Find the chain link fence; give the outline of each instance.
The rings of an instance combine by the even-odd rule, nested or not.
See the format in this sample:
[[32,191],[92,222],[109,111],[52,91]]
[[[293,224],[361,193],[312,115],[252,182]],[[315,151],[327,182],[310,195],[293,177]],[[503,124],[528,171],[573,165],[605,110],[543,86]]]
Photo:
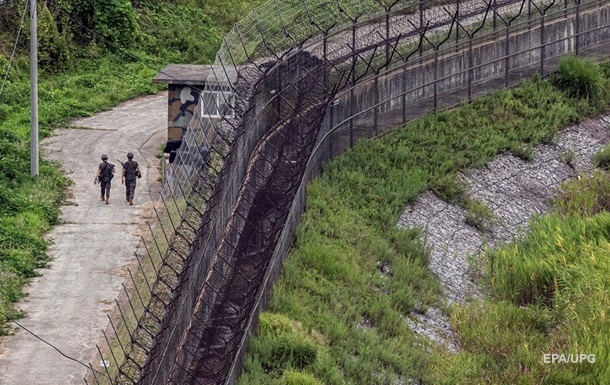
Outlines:
[[[271,0],[251,13],[225,37],[195,113],[172,165],[148,232],[136,253],[138,270],[131,272],[99,348],[100,366],[92,366],[87,384],[232,384],[240,372],[249,334],[255,331],[259,312],[264,308],[274,280],[291,245],[297,222],[305,207],[305,186],[330,159],[353,146],[358,140],[375,137],[427,113],[465,103],[496,90],[513,87],[536,72],[544,76],[554,69],[562,55],[571,54],[596,58],[607,52],[610,38],[610,2],[595,0],[495,0],[453,1]],[[221,111],[221,119],[211,118],[210,110]]]

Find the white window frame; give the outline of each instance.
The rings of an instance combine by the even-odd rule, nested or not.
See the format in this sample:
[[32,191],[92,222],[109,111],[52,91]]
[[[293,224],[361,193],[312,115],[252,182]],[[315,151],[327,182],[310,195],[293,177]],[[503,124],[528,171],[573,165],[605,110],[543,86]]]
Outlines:
[[[235,102],[235,98],[234,93],[228,90],[224,91],[220,90],[203,90],[200,95],[200,108],[201,116],[211,118],[222,118],[218,107],[224,104],[229,104],[230,107],[228,113],[224,116],[230,117],[234,117],[234,112],[233,103]],[[214,113],[209,113],[209,111],[205,111],[206,104],[204,101],[205,96],[210,94],[214,95],[215,101],[213,105],[215,109]]]

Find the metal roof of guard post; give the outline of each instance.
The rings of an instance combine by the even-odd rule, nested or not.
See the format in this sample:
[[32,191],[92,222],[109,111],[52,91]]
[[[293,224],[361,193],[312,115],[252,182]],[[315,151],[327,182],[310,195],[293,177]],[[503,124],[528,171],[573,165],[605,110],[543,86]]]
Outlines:
[[219,119],[228,101],[233,100],[231,86],[218,81],[217,77],[228,78],[228,82],[235,84],[237,72],[234,68],[210,65],[174,64],[169,64],[152,79],[153,83],[168,83],[168,144],[170,148],[180,144],[173,141],[181,141],[195,112],[195,108],[199,103],[202,91],[204,95],[200,113],[202,117],[212,120]]

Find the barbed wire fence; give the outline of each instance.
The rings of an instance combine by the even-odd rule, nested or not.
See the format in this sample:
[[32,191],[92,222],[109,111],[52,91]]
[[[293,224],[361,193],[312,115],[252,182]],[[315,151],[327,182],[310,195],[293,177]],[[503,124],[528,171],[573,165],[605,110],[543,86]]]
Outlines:
[[[481,95],[516,85],[536,72],[546,76],[564,54],[595,57],[606,51],[610,38],[610,3],[598,0],[489,0],[453,1],[270,0],[247,16],[225,37],[198,106],[167,177],[153,217],[135,255],[138,268],[130,273],[98,350],[100,365],[92,366],[86,384],[232,384],[240,372],[249,334],[255,331],[259,312],[264,308],[274,280],[291,245],[297,222],[305,207],[305,187],[328,160],[353,146],[358,140],[377,136],[425,114],[467,102]],[[221,119],[211,119],[205,114],[211,108],[222,113]],[[221,98],[205,98],[212,93]]]

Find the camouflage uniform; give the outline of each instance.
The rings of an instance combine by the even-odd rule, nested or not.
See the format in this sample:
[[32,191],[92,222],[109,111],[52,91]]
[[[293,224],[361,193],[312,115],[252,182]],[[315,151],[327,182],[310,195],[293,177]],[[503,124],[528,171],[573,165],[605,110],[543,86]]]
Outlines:
[[111,176],[115,166],[111,163],[103,161],[105,162],[100,163],[99,167],[100,173],[99,177],[99,181],[101,189],[101,193],[100,197],[103,198],[104,196],[108,198],[110,194],[111,184]]
[[134,161],[130,159],[123,163],[124,174],[126,191],[126,200],[130,202],[133,200],[135,192],[138,170],[138,165],[137,161]]

